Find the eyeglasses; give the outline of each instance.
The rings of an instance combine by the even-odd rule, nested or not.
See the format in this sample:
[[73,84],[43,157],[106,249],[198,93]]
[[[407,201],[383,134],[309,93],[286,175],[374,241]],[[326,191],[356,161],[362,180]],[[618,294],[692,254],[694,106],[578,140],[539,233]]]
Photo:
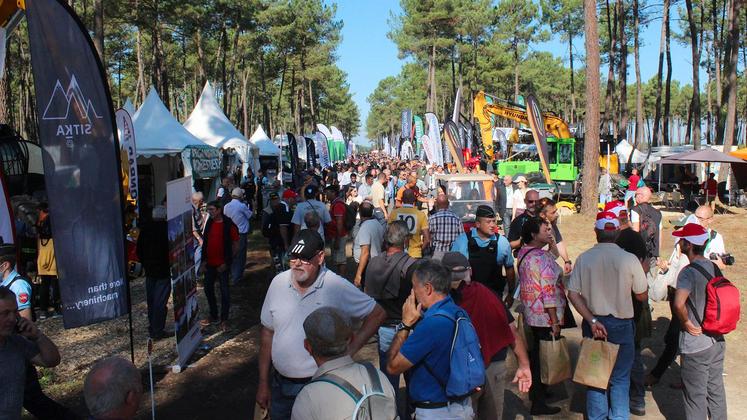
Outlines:
[[303,265],[305,266],[308,265],[312,265],[312,261],[307,259],[305,259],[297,256],[295,257],[289,257],[289,263],[292,264],[297,263],[295,262],[300,262],[302,266]]

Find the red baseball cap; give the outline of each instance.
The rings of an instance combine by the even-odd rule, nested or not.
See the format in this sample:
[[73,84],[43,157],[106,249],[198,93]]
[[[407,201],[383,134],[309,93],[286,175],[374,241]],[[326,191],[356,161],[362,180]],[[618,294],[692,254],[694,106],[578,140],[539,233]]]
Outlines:
[[628,212],[626,211],[628,210],[623,201],[618,200],[616,201],[607,202],[604,208],[604,212],[609,212],[613,213],[617,217],[619,217],[621,212],[624,211]]
[[614,213],[606,211],[597,214],[595,224],[595,228],[599,230],[616,230],[620,225],[619,221]]
[[709,237],[708,231],[702,226],[698,224],[694,223],[687,223],[680,229],[673,232],[672,235],[677,238],[684,239],[691,243],[695,245],[702,245],[706,243]]
[[283,192],[282,197],[283,199],[296,198],[298,197],[298,195],[294,190],[290,189],[287,189]]

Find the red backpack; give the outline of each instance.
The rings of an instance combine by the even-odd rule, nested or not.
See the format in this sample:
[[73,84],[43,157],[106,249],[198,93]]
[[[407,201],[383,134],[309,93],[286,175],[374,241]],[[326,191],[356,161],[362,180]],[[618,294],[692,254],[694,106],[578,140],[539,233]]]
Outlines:
[[726,334],[736,329],[740,316],[740,293],[738,288],[734,284],[724,277],[718,267],[714,265],[715,276],[711,277],[709,273],[699,264],[689,264],[707,278],[708,282],[706,286],[706,299],[704,315],[702,318],[689,298],[687,302],[696,319],[701,326],[704,333],[711,335],[721,335]]

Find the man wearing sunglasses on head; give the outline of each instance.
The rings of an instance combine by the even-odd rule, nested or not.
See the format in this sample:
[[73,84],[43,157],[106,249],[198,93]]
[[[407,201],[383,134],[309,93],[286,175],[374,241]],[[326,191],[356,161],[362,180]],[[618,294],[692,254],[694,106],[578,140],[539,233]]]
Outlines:
[[349,354],[354,355],[378,329],[386,317],[385,311],[370,297],[359,290],[349,281],[327,269],[324,263],[324,242],[316,230],[302,229],[293,239],[288,249],[290,269],[276,275],[269,288],[261,312],[262,329],[259,362],[259,384],[256,400],[261,407],[269,409],[272,419],[289,419],[295,399],[303,386],[310,381],[317,368],[315,361],[303,346],[305,336],[303,323],[307,316],[320,307],[335,307],[353,319],[362,321],[349,346]]
[[540,199],[539,194],[536,190],[528,190],[525,195],[525,200],[524,198],[526,209],[522,214],[512,220],[507,238],[510,243],[512,249],[517,249],[521,247],[521,234],[523,225],[528,219],[537,215],[537,207]]

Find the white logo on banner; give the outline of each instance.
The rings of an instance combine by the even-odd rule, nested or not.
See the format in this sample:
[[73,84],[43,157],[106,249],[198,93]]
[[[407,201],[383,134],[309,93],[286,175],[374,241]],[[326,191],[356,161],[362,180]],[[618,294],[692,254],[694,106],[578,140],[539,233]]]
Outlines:
[[56,135],[65,138],[68,147],[72,147],[74,136],[85,135],[90,135],[92,131],[92,123],[94,119],[99,119],[103,118],[95,109],[91,100],[84,94],[77,81],[74,74],[70,80],[67,89],[63,89],[63,85],[58,78],[56,82],[50,99],[45,108],[42,120],[49,121],[59,120],[60,121],[66,121],[72,118],[78,120],[79,123],[71,124],[58,124],[56,131]]

